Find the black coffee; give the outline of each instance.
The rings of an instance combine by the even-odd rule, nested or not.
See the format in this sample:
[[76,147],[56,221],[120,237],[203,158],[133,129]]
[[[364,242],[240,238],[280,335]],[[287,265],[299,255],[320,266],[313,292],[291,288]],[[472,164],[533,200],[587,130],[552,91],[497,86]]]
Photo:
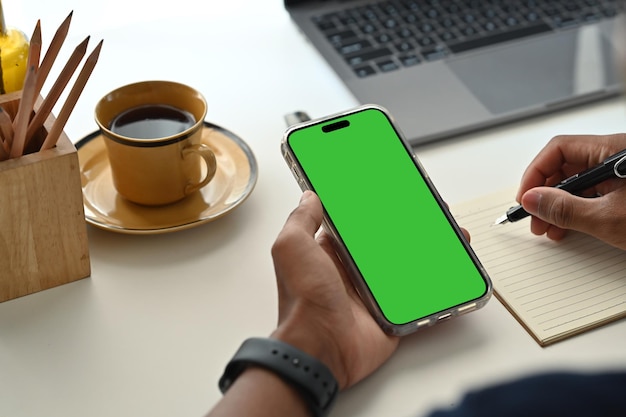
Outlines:
[[166,137],[182,132],[195,124],[195,118],[191,113],[172,106],[158,104],[154,105],[151,104],[134,107],[123,112],[114,118],[109,127],[111,131],[122,136],[139,139],[150,139]]

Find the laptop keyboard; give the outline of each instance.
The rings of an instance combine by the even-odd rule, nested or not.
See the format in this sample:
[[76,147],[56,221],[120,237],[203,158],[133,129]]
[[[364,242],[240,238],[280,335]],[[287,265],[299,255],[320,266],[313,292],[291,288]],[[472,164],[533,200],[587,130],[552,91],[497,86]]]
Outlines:
[[578,26],[616,16],[619,0],[417,0],[386,0],[314,17],[314,23],[359,77],[366,77],[420,64],[478,48],[546,32]]

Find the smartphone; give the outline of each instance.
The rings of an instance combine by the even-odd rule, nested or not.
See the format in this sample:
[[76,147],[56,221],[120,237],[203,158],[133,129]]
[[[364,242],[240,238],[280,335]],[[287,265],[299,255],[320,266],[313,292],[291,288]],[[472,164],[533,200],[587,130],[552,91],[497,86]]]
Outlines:
[[481,307],[488,301],[492,292],[491,280],[406,140],[394,124],[388,110],[376,105],[365,105],[345,112],[291,126],[285,133],[281,145],[282,154],[301,188],[312,190],[320,197],[324,210],[323,228],[333,237],[336,251],[364,303],[385,332],[395,335],[404,335]]

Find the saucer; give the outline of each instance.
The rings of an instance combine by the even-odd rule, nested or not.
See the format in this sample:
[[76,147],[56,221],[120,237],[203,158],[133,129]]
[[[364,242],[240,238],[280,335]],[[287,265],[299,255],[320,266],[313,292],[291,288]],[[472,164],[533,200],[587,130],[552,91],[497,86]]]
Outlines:
[[252,191],[257,181],[258,169],[256,160],[251,150],[245,142],[230,131],[205,121],[202,141],[212,149],[215,154],[217,162],[217,172],[209,184],[178,202],[167,205],[152,207],[135,204],[121,197],[114,188],[104,140],[99,131],[93,132],[75,144],[78,153],[86,221],[94,226],[115,232],[131,234],[156,234],[176,231],[193,227],[218,219],[231,211],[242,203]]

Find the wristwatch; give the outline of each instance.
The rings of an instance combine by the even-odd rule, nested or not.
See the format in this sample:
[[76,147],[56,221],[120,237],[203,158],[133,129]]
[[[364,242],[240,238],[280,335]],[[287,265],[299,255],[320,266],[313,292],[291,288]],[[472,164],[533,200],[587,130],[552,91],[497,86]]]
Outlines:
[[226,367],[224,373],[219,381],[219,387],[222,393],[225,393],[243,371],[250,365],[254,365],[262,367],[273,372],[299,391],[314,417],[323,417],[327,416],[335,401],[338,393],[338,383],[330,370],[317,359],[286,343],[276,339],[266,338],[251,338],[244,341],[239,349]]

